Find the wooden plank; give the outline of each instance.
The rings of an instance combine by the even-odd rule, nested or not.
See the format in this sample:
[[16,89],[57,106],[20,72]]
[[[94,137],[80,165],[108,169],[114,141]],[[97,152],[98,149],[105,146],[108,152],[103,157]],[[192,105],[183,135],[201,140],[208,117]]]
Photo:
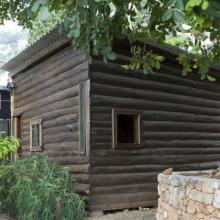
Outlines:
[[79,85],[79,133],[80,131],[79,136],[80,153],[81,154],[86,154],[86,150],[85,129],[85,101],[84,86],[84,82],[81,82]]

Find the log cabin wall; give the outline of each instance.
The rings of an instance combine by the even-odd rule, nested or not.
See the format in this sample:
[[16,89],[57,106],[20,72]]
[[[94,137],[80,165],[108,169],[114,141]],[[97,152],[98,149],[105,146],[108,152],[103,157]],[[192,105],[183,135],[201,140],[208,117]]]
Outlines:
[[[141,206],[155,206],[157,203],[157,174],[167,168],[172,167],[176,170],[192,170],[216,168],[219,164],[220,158],[220,81],[214,82],[201,81],[195,73],[190,77],[182,77],[180,67],[171,62],[164,63],[160,71],[151,75],[145,75],[139,72],[125,72],[118,63],[110,63],[106,64],[96,58],[90,66],[91,94],[91,151],[90,155],[91,165],[91,185],[90,208],[94,210],[104,210],[134,208]],[[136,110],[140,111],[142,116],[143,136],[143,148],[138,149],[112,149],[112,108]]]
[[80,192],[84,192],[88,190],[89,172],[89,160],[88,156],[80,155],[79,150],[79,83],[88,80],[88,64],[82,53],[74,52],[72,46],[68,45],[63,48],[58,50],[48,57],[44,59],[33,66],[20,73],[16,74],[13,78],[15,84],[14,95],[14,104],[13,117],[17,118],[20,117],[22,146],[22,155],[25,156],[31,154],[30,147],[30,121],[35,120],[42,119],[42,125],[43,153],[47,155],[53,161],[61,165],[69,166],[71,172],[75,174],[78,182],[79,182],[78,189]]

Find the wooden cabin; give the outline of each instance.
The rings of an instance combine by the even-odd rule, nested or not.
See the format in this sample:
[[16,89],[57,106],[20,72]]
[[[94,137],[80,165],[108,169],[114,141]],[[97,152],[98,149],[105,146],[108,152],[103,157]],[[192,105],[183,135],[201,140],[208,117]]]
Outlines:
[[167,168],[172,167],[176,170],[194,170],[216,168],[220,163],[220,91],[219,68],[213,65],[212,72],[216,76],[217,82],[201,81],[198,73],[193,73],[187,77],[182,77],[182,69],[176,60],[179,50],[171,46],[161,47],[150,42],[146,43],[146,48],[164,55],[166,59],[159,70],[152,74],[146,75],[141,71],[125,71],[121,66],[129,61],[129,47],[126,41],[116,41],[113,47],[119,58],[113,62],[105,63],[98,57],[94,57],[90,65],[82,53],[74,51],[68,39],[55,32],[51,32],[29,47],[5,65],[4,69],[9,71],[15,85],[13,93],[13,134],[22,139],[22,155],[27,156],[34,152],[42,152],[55,162],[63,166],[69,166],[71,172],[75,174],[78,182],[78,189],[86,198],[87,206],[90,211],[99,211],[156,206],[157,202],[157,174]]
[[10,134],[10,121],[11,117],[10,98],[10,89],[4,86],[0,86],[0,137],[5,136],[11,135]]

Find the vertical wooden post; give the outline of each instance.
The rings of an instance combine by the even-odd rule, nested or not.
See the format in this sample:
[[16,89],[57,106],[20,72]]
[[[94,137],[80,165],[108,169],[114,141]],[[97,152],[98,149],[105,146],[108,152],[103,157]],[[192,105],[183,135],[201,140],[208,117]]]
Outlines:
[[90,151],[90,108],[89,94],[90,92],[90,82],[88,79],[87,81],[81,82],[79,85],[79,132],[80,132],[79,136],[80,150],[80,154],[84,155],[88,155]]
[[85,130],[86,136],[85,134],[86,144],[86,155],[89,155],[90,153],[90,80],[87,80],[85,83]]

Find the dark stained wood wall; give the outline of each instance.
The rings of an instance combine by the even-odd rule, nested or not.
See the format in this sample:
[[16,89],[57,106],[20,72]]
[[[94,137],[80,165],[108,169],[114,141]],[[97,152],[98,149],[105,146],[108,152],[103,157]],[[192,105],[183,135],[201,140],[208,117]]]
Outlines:
[[[159,72],[152,75],[146,76],[139,72],[124,72],[118,63],[105,64],[97,59],[96,59],[90,67],[91,89],[91,185],[90,208],[98,210],[120,209],[137,207],[142,206],[153,206],[157,204],[157,174],[167,168],[172,167],[176,170],[192,170],[216,168],[220,161],[220,82],[213,83],[204,81],[200,81],[197,75],[185,78],[180,75],[180,67],[168,62],[164,64]],[[142,116],[144,147],[141,149],[112,149],[112,108],[121,108],[139,110],[142,112]]]
[[89,168],[89,158],[86,156],[79,156],[79,82],[81,82],[88,79],[88,64],[83,55],[77,52],[73,52],[73,48],[71,46],[67,46],[34,66],[21,73],[17,74],[13,79],[15,83],[14,100],[14,108],[13,115],[16,116],[21,115],[22,127],[22,155],[30,155],[30,120],[42,119],[43,141],[43,153],[50,157],[52,161],[56,162],[61,165],[68,165],[70,169],[76,176],[79,183],[79,191],[84,191],[88,190],[88,180],[89,176],[88,172]]

